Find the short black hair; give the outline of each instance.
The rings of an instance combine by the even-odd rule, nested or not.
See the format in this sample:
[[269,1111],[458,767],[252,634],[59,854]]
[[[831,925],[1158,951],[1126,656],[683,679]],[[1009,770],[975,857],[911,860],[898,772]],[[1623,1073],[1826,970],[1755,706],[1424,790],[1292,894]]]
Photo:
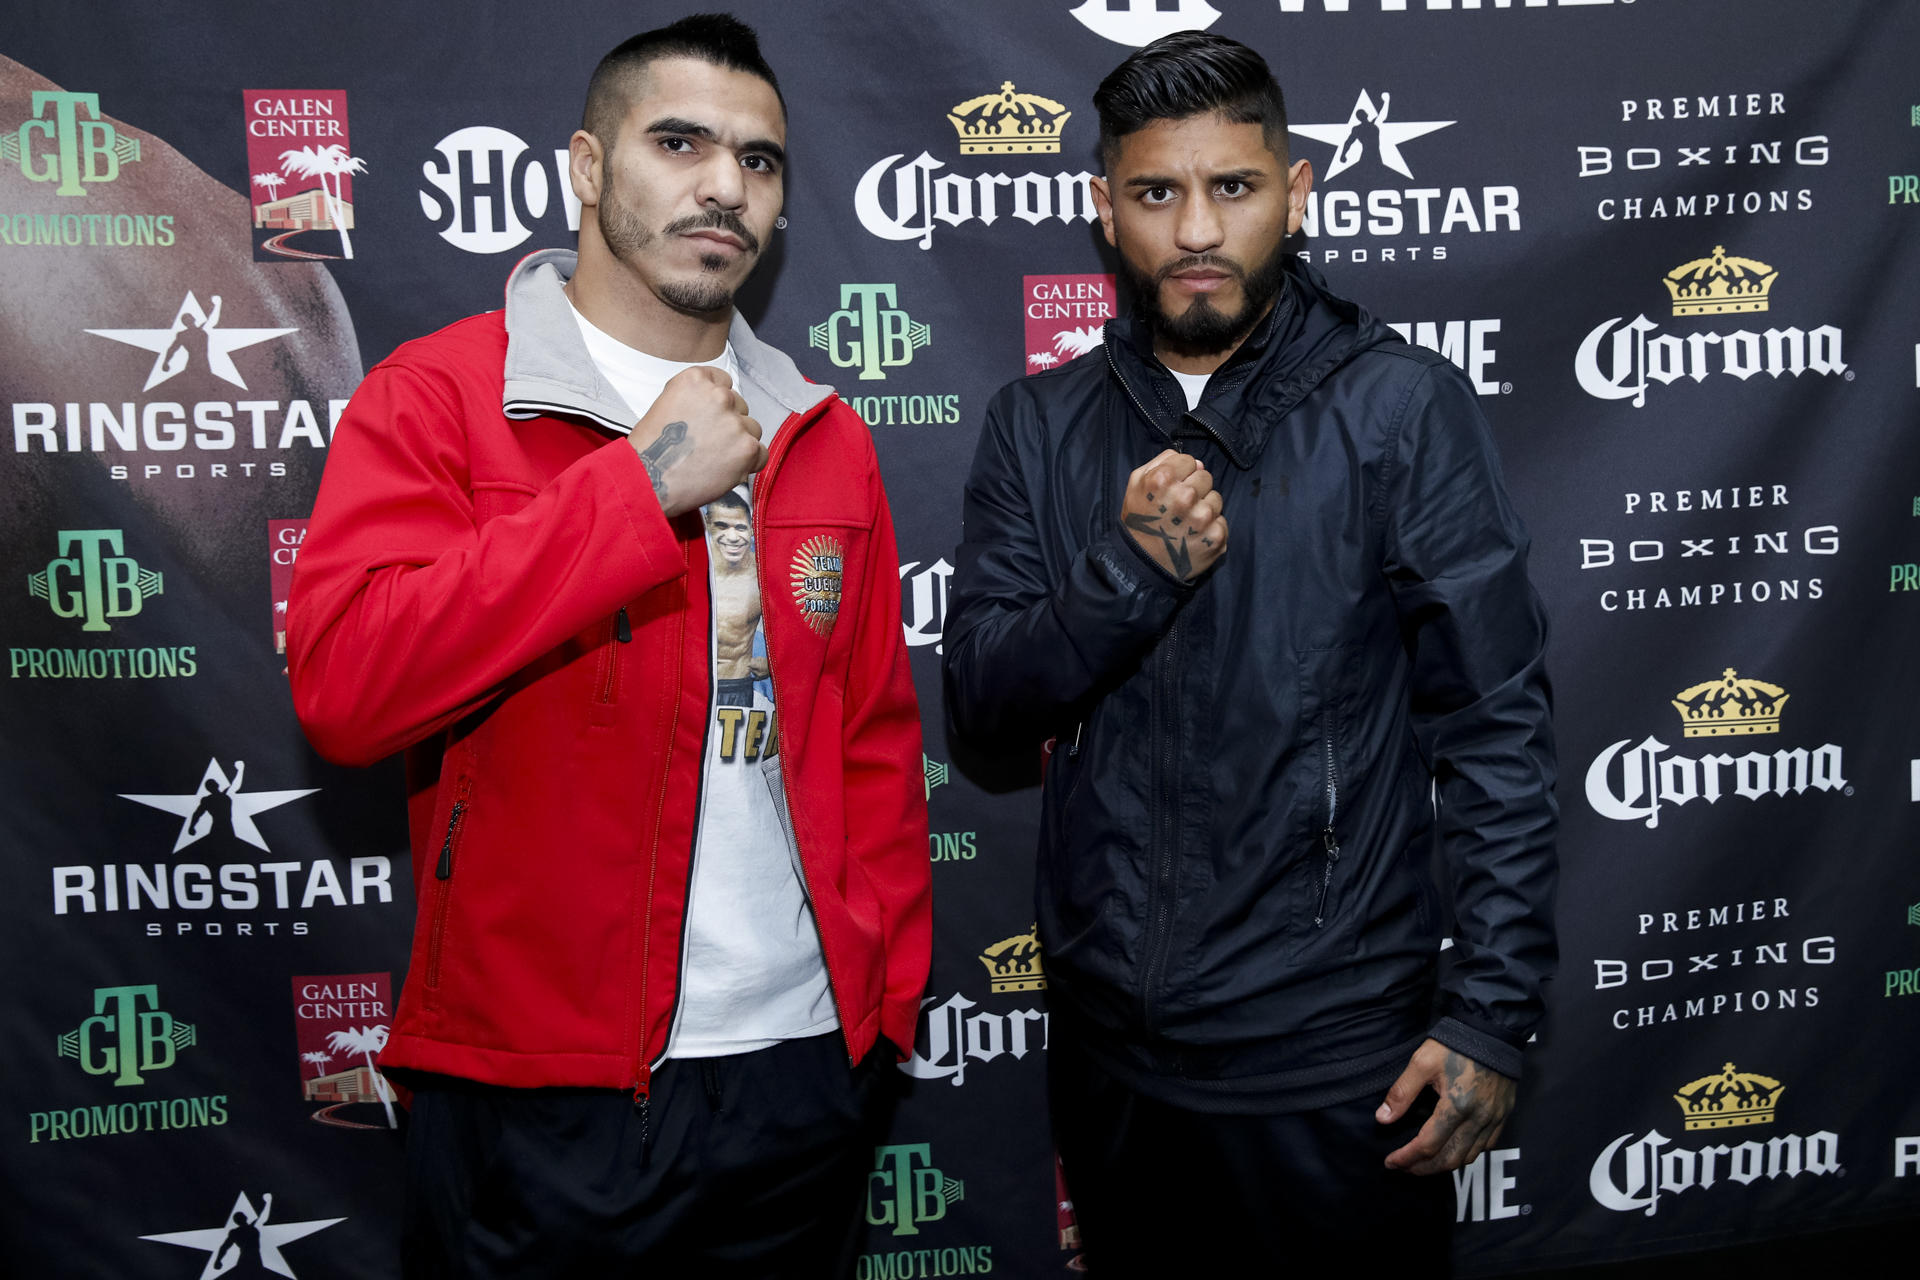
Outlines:
[[720,508],[733,508],[751,516],[751,508],[749,502],[734,489],[729,489],[718,495],[708,504],[709,511],[714,511]]
[[1286,155],[1286,114],[1283,93],[1264,59],[1250,47],[1228,38],[1199,31],[1181,31],[1152,42],[1131,55],[1103,80],[1092,98],[1099,117],[1102,162],[1110,166],[1117,157],[1121,138],[1157,121],[1182,119],[1216,111],[1234,123],[1260,123],[1267,146],[1279,156]]
[[611,147],[630,104],[634,79],[656,60],[675,57],[691,58],[760,78],[773,88],[785,116],[786,104],[775,75],[761,53],[756,32],[730,14],[694,14],[661,28],[644,32],[627,39],[603,57],[590,78],[581,128]]

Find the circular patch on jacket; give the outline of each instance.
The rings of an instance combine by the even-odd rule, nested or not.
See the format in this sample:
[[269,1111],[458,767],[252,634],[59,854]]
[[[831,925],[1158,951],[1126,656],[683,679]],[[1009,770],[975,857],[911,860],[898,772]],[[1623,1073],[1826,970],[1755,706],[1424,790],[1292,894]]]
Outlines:
[[823,637],[829,635],[837,618],[842,590],[844,546],[838,539],[828,535],[816,535],[800,545],[791,562],[791,578],[793,595],[804,619],[814,632]]

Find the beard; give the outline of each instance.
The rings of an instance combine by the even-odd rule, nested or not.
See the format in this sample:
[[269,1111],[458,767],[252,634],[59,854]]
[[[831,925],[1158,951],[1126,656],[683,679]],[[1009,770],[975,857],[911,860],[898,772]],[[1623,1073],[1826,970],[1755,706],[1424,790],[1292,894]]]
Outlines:
[[[714,209],[677,219],[666,225],[657,236],[645,226],[641,214],[621,198],[610,167],[606,186],[595,212],[602,238],[616,258],[630,262],[647,251],[657,238],[672,237],[699,230],[722,229],[743,243],[748,270],[760,251],[760,242],[738,215],[728,210]],[[706,278],[665,281],[655,292],[668,306],[687,314],[706,315],[732,307],[736,284],[720,277],[732,264],[726,255],[708,254],[699,259]]]
[[[1268,257],[1250,272],[1239,262],[1219,254],[1207,253],[1180,257],[1150,273],[1137,267],[1120,245],[1119,260],[1121,274],[1144,319],[1157,338],[1173,349],[1200,354],[1214,354],[1238,344],[1264,315],[1278,293],[1287,271],[1283,247],[1277,243]],[[1171,315],[1161,306],[1161,286],[1174,272],[1199,267],[1228,272],[1240,284],[1242,305],[1232,312],[1220,310],[1207,295],[1196,295],[1183,313]]]

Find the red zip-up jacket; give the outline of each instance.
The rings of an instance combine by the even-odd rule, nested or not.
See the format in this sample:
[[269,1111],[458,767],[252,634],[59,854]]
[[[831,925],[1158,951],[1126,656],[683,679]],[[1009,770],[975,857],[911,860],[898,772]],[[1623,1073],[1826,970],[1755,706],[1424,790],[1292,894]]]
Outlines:
[[[381,1064],[511,1086],[647,1087],[673,1023],[711,692],[707,547],[698,511],[668,520],[625,433],[634,417],[590,361],[561,289],[573,255],[551,250],[524,260],[509,280],[506,310],[473,317],[401,347],[369,373],[342,417],[295,574],[287,628],[295,710],[318,752],[337,763],[365,764],[406,749],[417,918],[410,967]],[[899,617],[898,558],[870,435],[856,414],[736,321],[730,336],[755,420],[781,424],[752,487],[754,536],[789,815],[850,1060],[860,1060],[883,1034],[897,1050],[911,1046],[930,957],[930,889],[921,729]]]

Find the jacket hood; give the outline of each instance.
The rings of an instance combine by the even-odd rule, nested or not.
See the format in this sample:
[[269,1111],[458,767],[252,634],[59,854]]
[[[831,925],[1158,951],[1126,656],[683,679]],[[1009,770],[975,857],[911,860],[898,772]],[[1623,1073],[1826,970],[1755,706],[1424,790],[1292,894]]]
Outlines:
[[[605,378],[586,349],[563,288],[578,264],[574,250],[547,249],[529,255],[516,266],[505,285],[505,313],[508,347],[504,366],[503,411],[508,418],[525,419],[553,414],[585,418],[611,431],[629,435],[639,417]],[[760,341],[736,311],[730,325],[729,338],[741,376],[741,390],[754,417],[770,432],[789,416],[806,411],[833,394],[832,386],[808,382],[787,355]]]
[[1107,322],[1108,366],[1136,404],[1169,440],[1178,437],[1183,419],[1192,419],[1218,441],[1237,467],[1248,468],[1260,456],[1270,429],[1339,367],[1363,351],[1403,340],[1359,305],[1332,293],[1318,271],[1291,255],[1275,306],[1209,381],[1200,405],[1190,411],[1172,376],[1152,353],[1151,333],[1138,310]]

